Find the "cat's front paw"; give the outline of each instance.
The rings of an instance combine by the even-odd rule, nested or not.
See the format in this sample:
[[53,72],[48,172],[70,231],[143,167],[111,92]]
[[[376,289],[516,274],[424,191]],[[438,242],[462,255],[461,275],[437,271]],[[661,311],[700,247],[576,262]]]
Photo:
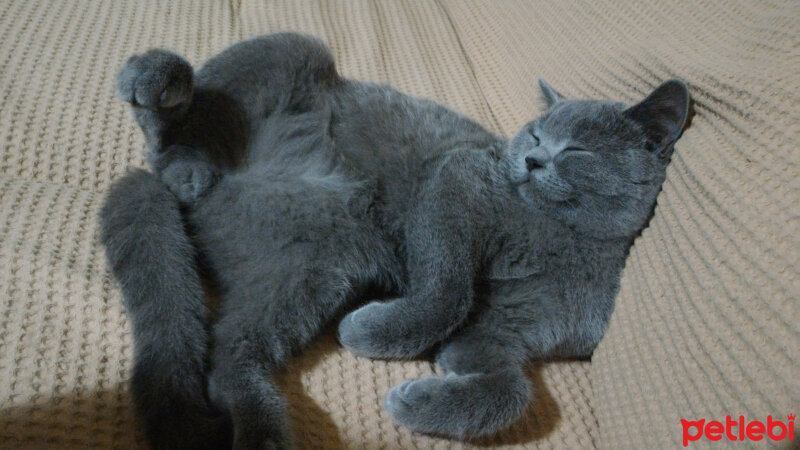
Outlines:
[[410,351],[401,339],[396,338],[398,334],[404,335],[404,318],[397,316],[398,311],[392,306],[401,299],[388,302],[372,302],[350,313],[343,318],[338,327],[338,337],[341,344],[356,355],[375,359],[398,359],[414,357],[420,352],[415,349]]
[[380,334],[380,330],[374,324],[381,315],[381,304],[377,302],[372,302],[346,315],[341,321],[338,327],[338,338],[340,343],[346,348],[356,355],[371,358],[380,358],[385,351],[380,344],[382,340]]
[[130,57],[119,73],[116,80],[116,87],[117,95],[124,101],[136,106],[154,110],[161,108],[171,108],[189,101],[192,95],[193,83],[193,71],[191,65],[179,56],[167,51],[155,49],[142,54]]

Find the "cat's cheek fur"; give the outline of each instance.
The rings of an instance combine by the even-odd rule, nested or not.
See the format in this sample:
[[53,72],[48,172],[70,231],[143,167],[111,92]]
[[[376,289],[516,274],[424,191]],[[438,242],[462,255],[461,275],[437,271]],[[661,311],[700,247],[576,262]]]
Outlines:
[[569,200],[574,195],[574,189],[572,185],[557,174],[552,170],[547,170],[534,174],[532,183],[550,202],[563,202]]
[[518,186],[517,191],[523,199],[530,204],[535,205],[549,204],[565,202],[574,198],[576,193],[572,185],[552,173],[533,173],[529,181]]

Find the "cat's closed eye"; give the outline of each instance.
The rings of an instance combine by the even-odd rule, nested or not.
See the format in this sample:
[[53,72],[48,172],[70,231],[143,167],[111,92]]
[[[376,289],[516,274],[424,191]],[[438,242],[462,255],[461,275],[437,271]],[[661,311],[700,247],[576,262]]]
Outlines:
[[562,152],[569,152],[575,154],[583,153],[588,154],[593,153],[589,150],[584,148],[571,146],[573,147],[568,147],[563,149]]
[[534,140],[536,146],[538,146],[540,142],[540,140],[538,136],[537,136],[533,127],[532,126],[529,130],[529,133]]

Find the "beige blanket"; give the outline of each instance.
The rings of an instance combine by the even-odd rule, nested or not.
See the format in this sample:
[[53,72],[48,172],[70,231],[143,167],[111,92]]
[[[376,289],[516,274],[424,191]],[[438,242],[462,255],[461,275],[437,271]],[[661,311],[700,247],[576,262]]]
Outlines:
[[411,94],[430,97],[479,120],[497,132],[510,133],[543,109],[534,80],[542,76],[567,96],[637,100],[665,78],[681,77],[691,85],[695,116],[678,146],[652,223],[632,249],[609,332],[590,362],[563,362],[534,365],[530,374],[538,392],[525,420],[493,439],[467,444],[413,434],[393,424],[379,403],[392,384],[433,372],[429,362],[372,362],[341,351],[330,333],[290,365],[280,381],[288,397],[298,446],[306,448],[455,448],[490,445],[565,448],[680,447],[682,418],[723,419],[728,414],[760,419],[800,412],[800,95],[800,2],[679,2],[369,1],[98,1],[0,0],[0,448],[133,447],[142,441],[131,415],[125,384],[132,362],[130,328],[97,240],[97,211],[107,187],[130,166],[143,166],[143,139],[124,105],[113,97],[113,75],[126,56],[157,45],[177,51],[197,63],[242,38],[283,30],[305,31],[329,43],[345,76],[388,82]]

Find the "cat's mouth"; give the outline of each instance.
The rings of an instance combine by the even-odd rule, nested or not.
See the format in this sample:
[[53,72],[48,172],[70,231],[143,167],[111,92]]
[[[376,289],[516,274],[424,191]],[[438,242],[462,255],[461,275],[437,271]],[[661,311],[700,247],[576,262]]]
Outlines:
[[526,173],[515,180],[513,180],[514,184],[517,186],[530,183],[532,180],[531,174],[530,173]]
[[524,168],[516,168],[511,171],[510,180],[514,186],[518,186],[532,182],[533,176],[532,172],[527,170]]
[[553,171],[532,172],[529,175],[527,183],[531,185],[531,188],[536,190],[547,200],[554,203],[567,202],[573,199],[575,195],[575,189],[573,185],[563,179]]
[[526,165],[514,165],[511,171],[510,180],[513,186],[525,197],[536,198],[544,200],[550,203],[558,203],[571,204],[576,195],[575,187],[560,176],[555,168],[551,165],[540,167],[530,168]]

